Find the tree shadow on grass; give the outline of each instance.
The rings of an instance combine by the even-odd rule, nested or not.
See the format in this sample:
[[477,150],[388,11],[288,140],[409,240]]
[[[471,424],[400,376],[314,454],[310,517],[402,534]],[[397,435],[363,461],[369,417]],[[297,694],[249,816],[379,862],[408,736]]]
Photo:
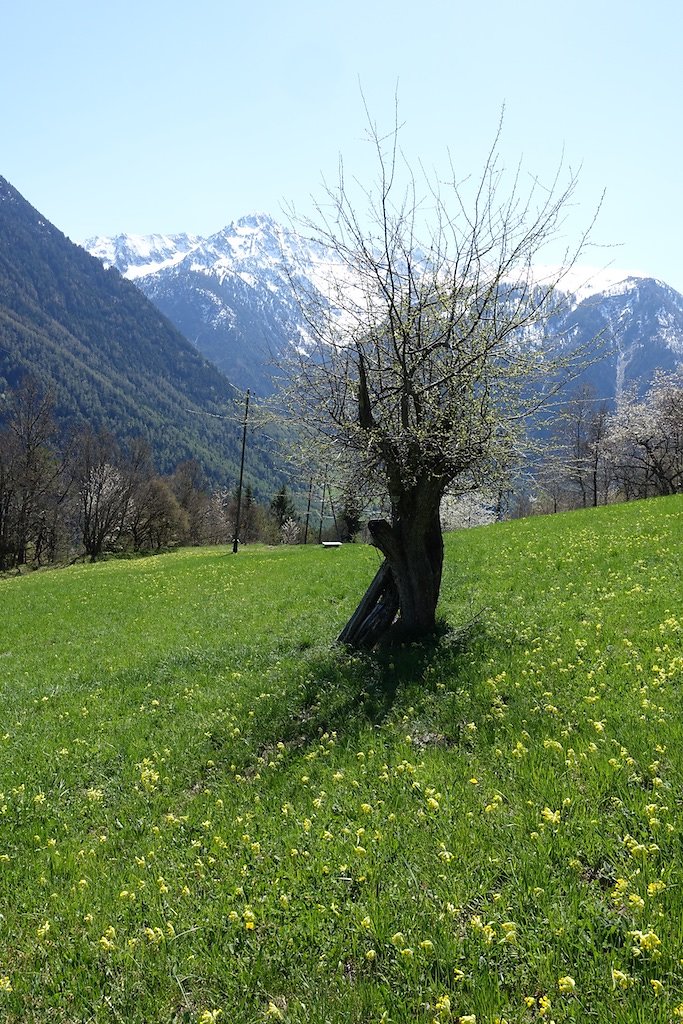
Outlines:
[[433,695],[437,681],[447,677],[454,686],[487,651],[487,629],[480,616],[457,628],[443,621],[439,623],[435,632],[422,640],[402,643],[396,637],[391,646],[368,652],[360,652],[338,644],[325,650],[310,649],[302,654],[303,679],[299,691],[300,705],[281,727],[291,741],[296,737],[300,743],[309,742],[326,733],[346,734],[366,725],[380,726],[390,718],[398,705],[410,703],[414,709],[424,699]]

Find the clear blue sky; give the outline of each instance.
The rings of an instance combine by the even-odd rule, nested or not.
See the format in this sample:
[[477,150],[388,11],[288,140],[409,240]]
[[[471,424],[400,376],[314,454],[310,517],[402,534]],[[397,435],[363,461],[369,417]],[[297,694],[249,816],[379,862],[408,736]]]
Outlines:
[[548,176],[564,152],[567,164],[581,169],[580,207],[572,212],[569,233],[586,223],[604,188],[607,194],[594,238],[619,248],[591,253],[591,262],[647,272],[683,291],[681,171],[683,145],[681,128],[683,8],[678,0],[564,0],[491,0],[477,3],[454,0],[239,0],[118,0],[113,4],[90,0],[25,0],[3,5],[0,74],[0,173],[74,241],[96,234],[170,232],[211,233],[244,214],[261,210],[279,217],[284,201],[306,208],[309,195],[320,195],[322,177],[334,178],[340,152],[350,170],[365,176],[369,150],[361,141],[365,122],[358,82],[378,123],[390,126],[397,85],[406,154],[429,167],[444,168],[447,149],[463,173],[477,169],[494,131],[502,104],[506,109],[501,155],[512,167],[522,156],[526,170]]

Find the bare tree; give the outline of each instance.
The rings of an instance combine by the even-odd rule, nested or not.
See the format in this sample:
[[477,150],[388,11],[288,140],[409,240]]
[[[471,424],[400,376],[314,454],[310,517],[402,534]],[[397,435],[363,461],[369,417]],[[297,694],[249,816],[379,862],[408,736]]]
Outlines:
[[553,438],[555,447],[545,462],[542,478],[547,487],[563,482],[563,496],[565,507],[588,506],[595,507],[608,499],[610,476],[605,454],[605,446],[608,416],[608,406],[605,400],[599,399],[592,385],[584,384],[570,395],[557,422]]
[[9,394],[6,425],[0,436],[0,567],[23,565],[32,560],[39,565],[55,507],[63,498],[60,476],[62,467],[57,447],[57,428],[53,416],[53,398],[50,392],[43,392],[35,380],[28,376],[17,389]]
[[461,181],[452,165],[445,184],[408,166],[398,148],[398,126],[385,138],[371,124],[369,134],[379,172],[375,186],[348,183],[341,166],[338,184],[327,189],[314,217],[302,226],[319,248],[319,290],[306,290],[295,267],[291,276],[306,318],[307,343],[297,363],[290,398],[307,444],[316,444],[321,462],[340,477],[361,479],[371,487],[387,514],[369,521],[370,536],[387,561],[341,638],[352,644],[374,646],[399,615],[402,636],[433,631],[442,573],[443,546],[439,509],[445,490],[458,494],[494,482],[497,472],[517,446],[524,420],[558,384],[557,366],[551,358],[544,327],[558,306],[555,289],[586,244],[587,234],[563,257],[562,268],[539,277],[534,267],[545,244],[557,241],[578,181],[571,172],[563,185],[561,171],[547,189],[533,178],[525,185],[520,169],[508,179],[497,155],[500,128],[478,181]]

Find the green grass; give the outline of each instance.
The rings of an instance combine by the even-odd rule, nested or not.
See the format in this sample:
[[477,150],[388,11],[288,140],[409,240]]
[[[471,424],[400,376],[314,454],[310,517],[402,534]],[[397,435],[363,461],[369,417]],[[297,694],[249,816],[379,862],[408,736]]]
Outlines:
[[60,570],[0,581],[0,1021],[7,1022],[124,1022],[128,1024],[241,1024],[271,1020],[320,1024],[438,1022],[531,1024],[535,1021],[670,1024],[683,1017],[683,499],[672,498],[472,530],[448,536],[441,611],[447,624],[434,642],[373,657],[355,657],[332,643],[378,563],[369,548],[202,550]]

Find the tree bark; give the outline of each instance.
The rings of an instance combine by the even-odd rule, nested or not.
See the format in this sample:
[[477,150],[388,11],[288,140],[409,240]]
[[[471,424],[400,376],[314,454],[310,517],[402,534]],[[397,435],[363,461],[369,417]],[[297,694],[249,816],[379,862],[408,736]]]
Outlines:
[[373,520],[368,525],[373,542],[385,555],[398,591],[401,631],[408,637],[423,635],[433,631],[436,623],[436,612],[441,582],[443,559],[443,542],[438,507],[430,512],[424,511],[416,521],[402,520],[391,524],[384,520]]
[[388,563],[384,561],[381,566],[353,615],[340,634],[337,640],[357,648],[372,649],[392,625],[398,610],[399,602],[398,595]]
[[436,625],[436,611],[441,583],[443,560],[443,541],[439,514],[440,494],[429,493],[428,489],[416,487],[409,495],[403,495],[400,503],[395,507],[391,522],[384,520],[371,520],[368,526],[374,544],[385,556],[386,560],[339,638],[343,642],[359,647],[374,647],[392,631],[404,639],[416,638],[433,632]]

